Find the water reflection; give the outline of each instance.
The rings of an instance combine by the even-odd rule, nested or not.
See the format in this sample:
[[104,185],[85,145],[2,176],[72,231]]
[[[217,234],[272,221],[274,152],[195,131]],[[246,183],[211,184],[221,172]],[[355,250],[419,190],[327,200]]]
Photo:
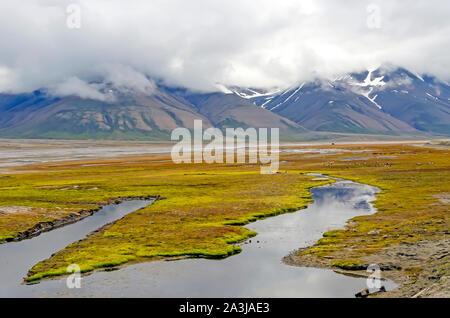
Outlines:
[[126,201],[116,205],[109,205],[104,207],[93,215],[76,223],[44,233],[34,238],[12,243],[0,244],[0,297],[11,297],[40,296],[41,291],[45,289],[45,284],[40,285],[28,286],[21,284],[29,269],[38,262],[51,256],[51,254],[60,250],[72,243],[83,238],[91,232],[106,224],[116,220],[153,202],[153,201],[134,200],[136,201]]
[[[343,228],[347,220],[355,216],[374,213],[375,209],[369,202],[375,199],[376,188],[347,181],[340,181],[335,184],[312,189],[314,201],[307,209],[259,221],[246,226],[250,229],[256,231],[259,235],[242,244],[243,250],[241,254],[222,260],[190,259],[169,262],[161,261],[144,263],[128,266],[113,272],[98,272],[82,278],[82,289],[66,289],[65,279],[46,281],[34,286],[27,286],[23,295],[30,296],[125,297],[353,297],[356,292],[366,288],[366,279],[345,276],[329,270],[288,266],[282,263],[281,259],[291,251],[312,244],[320,238],[323,232],[332,229]],[[387,289],[392,288],[394,284],[386,282]]]

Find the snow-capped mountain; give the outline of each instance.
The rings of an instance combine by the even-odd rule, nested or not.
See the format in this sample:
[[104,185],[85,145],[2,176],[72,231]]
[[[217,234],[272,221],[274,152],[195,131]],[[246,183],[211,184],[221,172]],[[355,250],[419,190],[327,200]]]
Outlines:
[[441,82],[434,78],[419,75],[400,68],[395,69],[379,68],[356,74],[350,74],[327,81],[319,80],[308,83],[301,83],[285,90],[275,89],[267,91],[252,89],[230,88],[235,94],[248,100],[259,106],[277,113],[309,129],[314,130],[349,132],[409,132],[416,130],[437,134],[450,134],[450,88],[448,83]]
[[192,128],[194,119],[202,119],[205,127],[277,127],[285,134],[302,134],[308,130],[347,133],[412,134],[429,133],[439,135],[450,135],[450,86],[431,77],[417,75],[403,69],[376,69],[357,74],[350,74],[327,81],[319,80],[298,84],[286,89],[275,88],[268,90],[255,88],[223,87],[218,93],[195,93],[183,88],[168,87],[157,83],[151,92],[138,92],[122,89],[103,83],[105,100],[74,96],[56,97],[43,90],[25,94],[0,94],[0,137],[45,138],[116,138],[167,139],[172,129],[180,126]]
[[107,94],[107,100],[101,100],[76,96],[55,97],[43,90],[25,94],[0,94],[0,137],[45,138],[74,138],[78,139],[91,138],[116,139],[169,139],[171,131],[177,127],[193,128],[194,119],[202,120],[204,128],[213,127],[223,128],[230,127],[278,127],[282,133],[305,131],[303,127],[275,113],[257,106],[247,100],[233,94],[219,92],[206,94],[195,94],[184,89],[174,89],[161,85],[155,85],[151,92],[141,92],[119,89],[110,85],[102,83],[105,89],[101,92]]

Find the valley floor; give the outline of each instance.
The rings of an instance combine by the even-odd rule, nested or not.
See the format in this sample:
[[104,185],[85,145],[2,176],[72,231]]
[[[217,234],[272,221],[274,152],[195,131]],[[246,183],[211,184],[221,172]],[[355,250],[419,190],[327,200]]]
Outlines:
[[250,164],[172,164],[169,156],[162,154],[125,156],[121,158],[39,163],[25,166],[10,166],[0,174],[0,241],[20,240],[21,234],[41,222],[54,222],[81,211],[94,210],[107,203],[125,197],[160,196],[165,198],[89,235],[86,239],[74,243],[31,268],[27,280],[31,281],[65,274],[67,265],[75,263],[85,272],[133,263],[180,256],[219,258],[238,253],[241,248],[234,244],[256,234],[241,226],[257,219],[304,208],[311,200],[309,188],[329,182],[306,174],[312,171],[376,186],[382,190],[375,202],[378,213],[351,219],[345,229],[327,232],[322,239],[310,247],[301,249],[286,259],[288,263],[303,266],[323,266],[359,275],[365,275],[368,264],[378,264],[382,270],[382,275],[402,285],[398,288],[381,296],[448,296],[449,254],[449,223],[450,168],[448,147],[424,147],[406,144],[291,145],[283,147],[280,157],[280,172],[272,175],[261,175],[259,166]]

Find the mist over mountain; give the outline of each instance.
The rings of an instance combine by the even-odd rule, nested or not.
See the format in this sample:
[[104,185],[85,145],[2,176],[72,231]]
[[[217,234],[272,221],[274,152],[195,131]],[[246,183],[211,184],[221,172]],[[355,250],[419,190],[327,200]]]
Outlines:
[[450,135],[450,86],[431,77],[423,77],[401,68],[379,68],[360,73],[353,73],[328,81],[305,82],[287,89],[275,88],[270,90],[236,87],[223,88],[223,92],[202,93],[179,87],[173,88],[148,79],[153,84],[149,90],[136,90],[109,82],[90,83],[97,86],[102,97],[92,96],[55,96],[52,91],[41,90],[26,94],[0,94],[0,137],[43,138],[91,138],[168,140],[172,130],[177,127],[193,128],[194,119],[201,119],[204,127],[217,127],[223,129],[229,127],[252,127],[279,128],[283,135],[295,135],[312,132],[400,135]]
[[228,1],[213,1],[201,0],[190,2],[179,0],[158,1],[82,0],[25,0],[20,7],[14,0],[2,0],[0,7],[0,137],[55,138],[124,138],[167,139],[172,129],[180,126],[192,128],[194,118],[203,120],[205,127],[278,127],[284,134],[292,135],[315,132],[400,135],[449,135],[450,25],[450,2],[440,0],[400,2],[377,0],[372,3],[356,0],[347,0],[345,6],[334,0],[297,0],[277,2],[270,0]]
[[213,127],[225,128],[232,127],[279,128],[282,133],[294,133],[306,131],[302,126],[233,94],[216,93],[206,94],[185,93],[163,86],[155,86],[147,93],[118,89],[110,84],[101,84],[108,88],[100,91],[106,98],[98,99],[75,96],[56,97],[46,90],[25,94],[0,94],[0,137],[41,138],[82,138],[169,140],[172,129],[179,127],[193,128],[194,119],[202,120],[204,128]]
[[334,0],[292,0],[275,2],[271,0],[227,1],[198,0],[193,3],[182,0],[152,1],[132,0],[126,2],[118,0],[24,0],[19,7],[16,0],[1,0],[0,8],[0,93],[22,93],[47,88],[61,96],[74,95],[102,99],[100,88],[92,82],[99,78],[141,90],[151,87],[146,76],[163,81],[168,86],[184,87],[203,92],[219,92],[221,85],[260,88],[279,87],[286,88],[300,82],[310,82],[316,79],[330,79],[347,74],[364,72],[368,67],[389,63],[419,74],[427,74],[445,81],[450,80],[449,31],[450,3],[442,0],[410,1],[406,5],[401,1],[378,0],[370,2],[357,0],[348,0],[344,5]]
[[276,89],[269,91],[250,89],[231,88],[236,94],[260,106],[283,116],[311,130],[364,133],[412,132],[416,130],[428,133],[446,135],[450,134],[450,88],[448,84],[428,76],[424,77],[410,72],[402,68],[395,68],[389,67],[369,70],[365,72],[348,74],[332,80],[305,82],[284,90]]

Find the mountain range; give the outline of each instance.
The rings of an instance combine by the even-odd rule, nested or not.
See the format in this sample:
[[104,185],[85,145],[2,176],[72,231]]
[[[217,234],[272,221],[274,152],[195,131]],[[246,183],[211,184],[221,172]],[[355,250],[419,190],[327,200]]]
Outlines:
[[102,92],[112,97],[108,101],[71,96],[59,97],[53,95],[44,89],[22,94],[0,94],[0,138],[57,138],[80,139],[92,138],[113,139],[138,139],[161,140],[170,138],[170,132],[177,127],[193,128],[193,119],[203,119],[203,127],[269,127],[279,127],[281,134],[294,135],[317,132],[398,135],[433,135],[450,136],[450,88],[448,84],[431,77],[418,75],[401,68],[379,68],[360,73],[349,74],[330,80],[318,80],[300,83],[288,88],[259,89],[232,86],[224,88],[220,92],[208,93],[192,92],[187,89],[170,87],[157,83],[151,93],[128,90],[124,91],[108,83],[104,83]]
[[232,88],[233,92],[257,105],[290,119],[310,130],[323,131],[366,133],[384,133],[403,132],[408,133],[419,132],[442,135],[450,135],[450,89],[449,85],[434,78],[414,74],[404,69],[398,68],[391,71],[383,69],[371,70],[358,74],[350,74],[337,78],[332,81],[316,81],[308,83],[303,83],[284,90],[267,91],[251,89]]

